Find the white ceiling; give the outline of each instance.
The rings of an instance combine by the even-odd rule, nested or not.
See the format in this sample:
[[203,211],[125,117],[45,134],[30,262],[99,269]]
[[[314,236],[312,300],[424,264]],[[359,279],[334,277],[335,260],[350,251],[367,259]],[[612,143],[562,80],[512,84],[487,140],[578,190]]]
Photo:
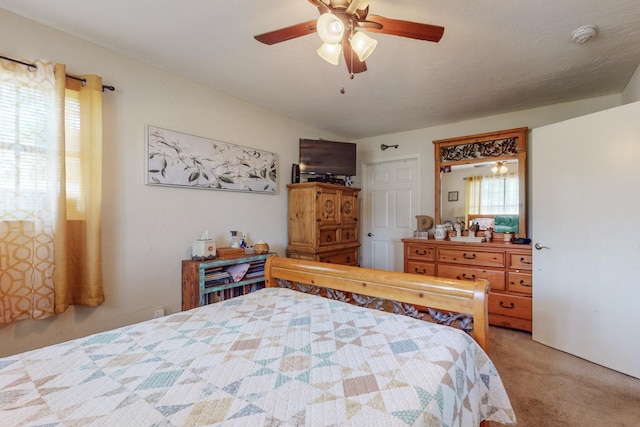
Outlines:
[[[415,129],[562,102],[618,93],[624,89],[640,62],[640,0],[372,0],[369,13],[393,18],[445,26],[442,41],[435,43],[373,33],[379,45],[367,62],[368,70],[351,80],[344,64],[333,66],[320,59],[315,52],[321,43],[316,33],[267,47],[253,39],[254,35],[317,18],[318,10],[306,0],[164,0],[111,0],[107,1],[61,0],[0,0],[0,7],[165,70],[204,84],[222,92],[351,139]],[[594,23],[599,29],[597,36],[586,44],[572,44],[571,33],[575,28]],[[118,81],[104,81],[117,87]]]

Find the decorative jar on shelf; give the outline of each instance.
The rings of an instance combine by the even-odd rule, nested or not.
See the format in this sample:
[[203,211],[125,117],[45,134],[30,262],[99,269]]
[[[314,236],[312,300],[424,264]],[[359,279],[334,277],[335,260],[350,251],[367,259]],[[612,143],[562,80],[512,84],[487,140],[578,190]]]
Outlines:
[[261,254],[265,254],[269,252],[269,246],[266,242],[260,241],[256,243],[255,243],[253,247],[254,248],[254,252],[259,255]]
[[442,240],[446,239],[447,235],[447,232],[444,226],[445,225],[439,224],[437,226],[436,224],[435,235],[435,239],[438,240]]
[[237,231],[231,231],[230,246],[232,248],[240,248],[241,246],[241,242],[242,242],[241,238],[237,235]]

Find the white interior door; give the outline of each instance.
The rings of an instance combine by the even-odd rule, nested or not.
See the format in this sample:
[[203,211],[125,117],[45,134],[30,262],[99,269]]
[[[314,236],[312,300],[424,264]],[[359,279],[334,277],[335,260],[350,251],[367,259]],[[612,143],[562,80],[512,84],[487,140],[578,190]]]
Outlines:
[[362,266],[391,271],[403,271],[403,247],[401,239],[405,237],[410,237],[416,226],[415,216],[420,205],[420,186],[419,161],[417,157],[367,164],[363,165],[362,200],[362,220],[361,238],[362,248]]
[[534,251],[533,294],[533,339],[539,342],[624,373],[640,378],[640,309],[640,226],[635,217],[640,211],[640,103],[635,103],[544,127],[533,129],[531,143],[532,236],[534,244],[545,247]]

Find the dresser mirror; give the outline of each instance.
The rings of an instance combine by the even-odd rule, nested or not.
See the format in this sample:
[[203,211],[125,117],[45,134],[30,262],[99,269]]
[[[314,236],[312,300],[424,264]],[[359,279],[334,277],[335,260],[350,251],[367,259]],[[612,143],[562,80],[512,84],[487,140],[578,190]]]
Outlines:
[[491,227],[499,236],[508,231],[516,236],[525,237],[527,233],[526,204],[526,141],[528,128],[519,128],[434,141],[435,169],[435,224],[462,222],[467,230],[472,223],[477,223],[480,231]]

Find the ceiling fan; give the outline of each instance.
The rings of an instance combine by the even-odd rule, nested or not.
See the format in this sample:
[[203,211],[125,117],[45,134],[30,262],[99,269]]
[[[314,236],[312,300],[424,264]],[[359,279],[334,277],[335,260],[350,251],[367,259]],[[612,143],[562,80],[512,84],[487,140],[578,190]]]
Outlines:
[[320,15],[318,19],[305,22],[254,36],[256,40],[266,44],[271,45],[317,32],[324,44],[317,51],[322,58],[335,65],[339,64],[340,56],[344,57],[348,70],[352,78],[355,73],[360,73],[367,70],[365,61],[378,43],[364,32],[379,33],[435,42],[440,40],[444,32],[444,27],[433,25],[387,18],[377,15],[369,15],[369,0],[307,0],[319,9]]

